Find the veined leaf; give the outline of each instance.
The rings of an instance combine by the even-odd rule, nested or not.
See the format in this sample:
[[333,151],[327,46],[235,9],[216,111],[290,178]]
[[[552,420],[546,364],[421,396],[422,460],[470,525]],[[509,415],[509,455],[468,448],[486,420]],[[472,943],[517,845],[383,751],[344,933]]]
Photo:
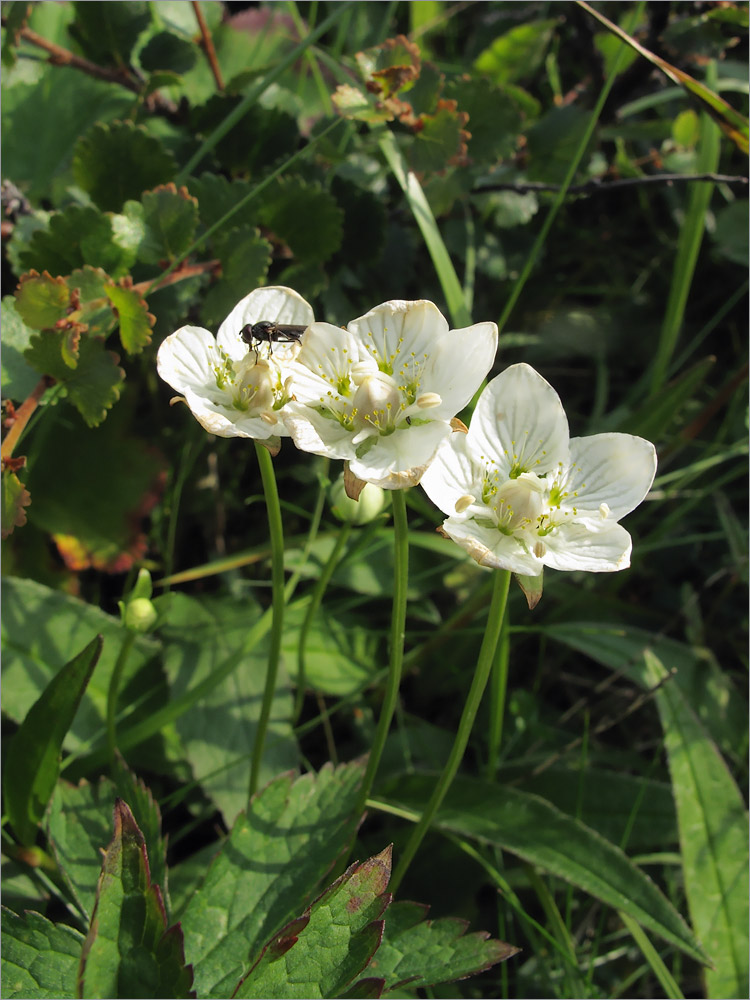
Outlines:
[[28,911],[21,917],[3,906],[2,911],[2,996],[8,1000],[25,1000],[32,997],[41,1000],[58,1000],[76,997],[76,978],[84,937],[71,926],[52,923],[39,913]]

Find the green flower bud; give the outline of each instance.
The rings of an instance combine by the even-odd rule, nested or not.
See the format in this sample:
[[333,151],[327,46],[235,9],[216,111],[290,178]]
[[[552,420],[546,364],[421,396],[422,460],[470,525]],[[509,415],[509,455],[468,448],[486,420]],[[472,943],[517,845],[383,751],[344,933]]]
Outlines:
[[152,602],[148,598],[137,597],[124,604],[120,602],[122,616],[125,627],[135,632],[144,633],[150,631],[155,624],[158,617],[158,613]]
[[329,500],[331,504],[332,512],[340,521],[354,525],[361,525],[371,522],[382,512],[388,502],[387,491],[369,483],[365,485],[357,501],[353,500],[347,496],[342,475],[332,485],[329,492]]

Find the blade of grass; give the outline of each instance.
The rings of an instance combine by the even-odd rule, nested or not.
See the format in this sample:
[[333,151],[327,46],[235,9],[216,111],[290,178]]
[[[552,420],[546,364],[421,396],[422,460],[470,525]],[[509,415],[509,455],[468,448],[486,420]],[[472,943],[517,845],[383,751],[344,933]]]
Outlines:
[[643,929],[638,923],[626,913],[618,911],[620,917],[636,942],[663,989],[665,996],[673,1000],[684,1000],[684,995],[677,984]]

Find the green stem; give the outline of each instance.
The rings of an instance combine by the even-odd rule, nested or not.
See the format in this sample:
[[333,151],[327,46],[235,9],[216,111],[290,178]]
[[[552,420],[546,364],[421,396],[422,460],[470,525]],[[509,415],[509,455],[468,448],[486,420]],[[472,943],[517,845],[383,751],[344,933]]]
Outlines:
[[123,671],[136,637],[136,633],[128,630],[125,635],[116,661],[111,674],[107,697],[106,721],[108,754],[110,765],[114,762],[115,753],[117,745],[116,740],[116,712],[117,702]]
[[503,619],[497,653],[491,674],[490,683],[490,721],[488,743],[487,777],[490,781],[494,780],[499,761],[499,756],[502,739],[508,675],[510,643],[509,638],[509,619],[506,613]]
[[375,736],[358,800],[356,812],[361,813],[370,794],[396,705],[402,671],[408,580],[408,523],[405,498],[403,490],[393,490],[392,495],[392,509],[394,532],[394,583],[390,643],[390,663],[385,695]]
[[298,644],[298,654],[297,687],[292,722],[295,726],[300,716],[305,692],[305,652],[307,637],[319,607],[328,584],[339,562],[342,553],[351,533],[351,524],[342,524],[334,547],[318,579],[312,592],[311,597],[299,635]]
[[467,746],[471,731],[492,667],[504,617],[510,581],[510,572],[502,570],[495,573],[493,593],[487,624],[472,683],[462,714],[451,753],[430,799],[419,821],[412,832],[389,885],[389,892],[395,893],[435,816],[457,772]]
[[272,458],[267,449],[256,440],[255,445],[267,509],[272,558],[272,604],[273,610],[269,654],[265,686],[259,719],[257,725],[250,771],[249,797],[256,791],[273,700],[275,694],[281,646],[285,602],[284,585],[284,544],[282,518]]

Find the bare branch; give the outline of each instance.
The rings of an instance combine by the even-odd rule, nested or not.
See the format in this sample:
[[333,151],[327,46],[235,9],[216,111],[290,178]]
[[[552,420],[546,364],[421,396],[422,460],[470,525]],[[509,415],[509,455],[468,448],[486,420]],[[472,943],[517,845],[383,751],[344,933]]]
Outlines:
[[218,89],[224,91],[224,84],[220,68],[217,59],[212,37],[205,20],[198,0],[192,0],[192,4],[201,33],[201,44],[207,58]]

